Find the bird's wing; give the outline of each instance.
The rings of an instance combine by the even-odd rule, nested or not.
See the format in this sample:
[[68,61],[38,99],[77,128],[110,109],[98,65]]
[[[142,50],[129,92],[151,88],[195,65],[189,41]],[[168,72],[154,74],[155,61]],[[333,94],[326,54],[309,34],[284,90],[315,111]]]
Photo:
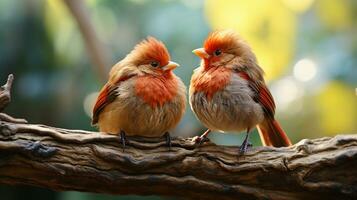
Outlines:
[[275,103],[273,98],[269,90],[266,86],[264,82],[260,80],[256,81],[252,80],[248,73],[247,73],[243,71],[236,71],[240,77],[248,81],[248,84],[254,93],[253,99],[262,106],[263,109],[265,114],[273,119],[274,118],[275,110]]
[[117,89],[120,85],[123,82],[133,77],[135,75],[131,75],[129,76],[125,76],[121,78],[114,84],[108,83],[104,85],[99,94],[94,107],[93,110],[92,125],[94,125],[98,123],[99,116],[101,112],[108,104],[112,103],[119,94],[118,95]]

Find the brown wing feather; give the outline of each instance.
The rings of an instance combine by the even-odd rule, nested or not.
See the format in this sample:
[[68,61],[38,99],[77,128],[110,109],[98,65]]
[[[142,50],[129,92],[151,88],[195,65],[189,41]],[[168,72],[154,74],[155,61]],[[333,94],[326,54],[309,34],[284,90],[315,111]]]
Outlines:
[[93,109],[92,125],[94,125],[98,123],[99,116],[102,110],[109,104],[114,101],[117,96],[119,95],[116,90],[122,82],[123,82],[131,78],[136,75],[129,75],[121,78],[117,81],[116,81],[115,85],[108,83],[104,85],[99,94],[97,100]]
[[270,92],[264,83],[265,82],[259,81],[255,81],[251,79],[249,75],[245,72],[241,71],[236,71],[239,75],[239,76],[248,81],[249,87],[253,90],[254,94],[253,98],[257,103],[261,104],[264,111],[265,115],[271,117],[271,119],[274,119],[275,109],[275,103],[272,96]]
[[115,99],[118,95],[116,91],[117,87],[110,85],[111,84],[106,84],[101,90],[98,97],[93,110],[92,125],[93,125],[97,124],[99,117],[100,112],[109,104],[115,100]]
[[270,92],[264,83],[255,83],[253,84],[258,84],[259,92],[259,102],[263,107],[264,112],[268,115],[267,116],[271,117],[271,119],[274,119],[275,111],[275,103],[272,96]]

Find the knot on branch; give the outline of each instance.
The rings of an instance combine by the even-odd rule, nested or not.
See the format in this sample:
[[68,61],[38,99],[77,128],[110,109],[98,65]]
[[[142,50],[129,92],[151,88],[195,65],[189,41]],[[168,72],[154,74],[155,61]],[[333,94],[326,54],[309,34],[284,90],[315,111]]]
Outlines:
[[[4,110],[6,106],[10,103],[11,99],[11,93],[10,93],[14,78],[14,77],[11,73],[8,77],[6,84],[0,87],[0,112]],[[24,119],[17,119],[10,116],[4,113],[0,113],[0,121],[3,121],[15,123],[26,123],[28,122]]]
[[38,157],[47,158],[52,156],[56,153],[58,149],[54,147],[51,147],[41,144],[41,142],[37,141],[33,142],[30,142],[23,146],[25,147],[23,148],[26,153],[29,153],[34,156]]
[[309,146],[310,145],[314,143],[310,142],[312,141],[308,139],[304,139],[302,140],[296,144],[296,150],[300,153],[304,155],[307,155],[311,153],[311,150]]
[[9,138],[17,132],[17,127],[13,125],[0,121],[0,135],[4,136],[2,137],[6,139],[8,139]]
[[11,96],[10,92],[12,85],[14,77],[11,73],[8,77],[6,84],[0,87],[0,112],[9,104],[11,100]]

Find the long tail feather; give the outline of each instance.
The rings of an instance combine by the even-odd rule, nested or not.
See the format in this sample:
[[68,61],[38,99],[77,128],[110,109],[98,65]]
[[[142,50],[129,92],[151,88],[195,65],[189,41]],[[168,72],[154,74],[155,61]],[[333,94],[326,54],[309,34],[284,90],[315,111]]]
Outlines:
[[264,146],[270,146],[279,147],[290,146],[291,142],[286,134],[277,121],[273,119],[265,119],[264,121],[257,126],[260,136],[262,142]]

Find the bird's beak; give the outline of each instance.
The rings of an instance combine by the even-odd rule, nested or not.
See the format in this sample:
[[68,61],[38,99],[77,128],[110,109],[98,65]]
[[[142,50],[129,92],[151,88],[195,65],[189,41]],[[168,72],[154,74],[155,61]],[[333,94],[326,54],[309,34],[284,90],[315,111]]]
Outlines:
[[170,61],[169,62],[166,66],[164,66],[161,68],[165,71],[170,70],[172,70],[178,67],[179,65],[180,64]]
[[199,48],[192,51],[192,52],[199,57],[203,59],[208,59],[210,56],[205,50],[204,48]]

